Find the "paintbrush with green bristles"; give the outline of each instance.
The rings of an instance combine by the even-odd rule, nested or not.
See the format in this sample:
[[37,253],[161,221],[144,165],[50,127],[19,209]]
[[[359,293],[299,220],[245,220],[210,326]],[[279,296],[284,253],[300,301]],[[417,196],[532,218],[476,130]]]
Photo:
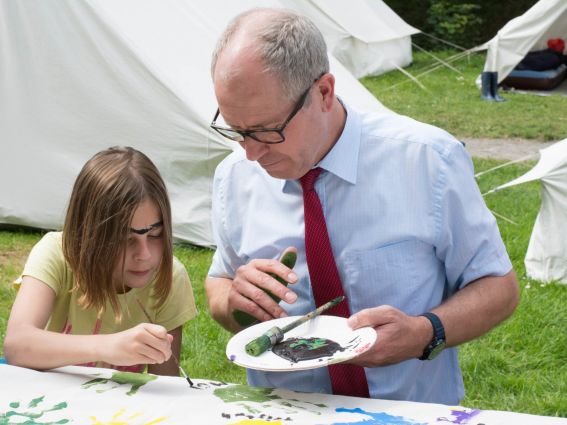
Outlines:
[[319,307],[315,310],[290,323],[282,328],[276,327],[271,328],[259,337],[246,344],[245,349],[246,353],[252,356],[258,356],[266,351],[278,343],[282,341],[285,333],[295,328],[313,318],[319,315],[325,311],[335,306],[344,300],[346,296],[340,296]]

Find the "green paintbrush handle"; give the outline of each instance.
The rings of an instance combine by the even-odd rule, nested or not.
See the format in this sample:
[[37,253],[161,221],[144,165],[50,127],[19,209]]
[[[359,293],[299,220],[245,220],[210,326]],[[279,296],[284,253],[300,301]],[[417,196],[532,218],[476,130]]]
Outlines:
[[322,305],[315,310],[305,315],[291,323],[285,326],[281,329],[282,335],[302,324],[315,317],[319,315],[325,311],[335,306],[344,300],[346,296],[340,296]]
[[[256,318],[244,312],[236,309],[233,313],[233,316],[239,325],[246,327],[258,322]],[[297,256],[296,252],[292,251],[288,251],[280,258],[280,262],[292,270],[295,265]],[[272,277],[285,286],[289,283],[278,276],[272,273],[267,273]],[[280,299],[270,291],[266,290],[265,291],[275,302],[279,303]]]
[[284,334],[279,327],[273,327],[259,337],[250,342],[245,346],[245,350],[249,355],[254,356],[258,356],[279,342],[283,340],[283,336]]

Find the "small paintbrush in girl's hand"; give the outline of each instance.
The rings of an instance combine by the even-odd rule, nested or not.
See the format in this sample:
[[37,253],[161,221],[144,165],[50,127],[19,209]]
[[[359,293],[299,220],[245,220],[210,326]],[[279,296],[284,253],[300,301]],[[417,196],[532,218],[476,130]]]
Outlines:
[[329,309],[335,306],[344,300],[346,296],[340,296],[319,307],[315,310],[305,315],[285,326],[281,328],[277,327],[273,327],[257,338],[246,344],[245,349],[246,353],[253,356],[258,356],[263,353],[276,344],[283,340],[284,334],[300,325],[317,316]]
[[[172,351],[172,356],[181,374],[187,381],[191,387],[195,387],[192,381],[182,368],[178,360]],[[137,302],[149,323],[154,323],[143,305],[139,299],[136,299]]]

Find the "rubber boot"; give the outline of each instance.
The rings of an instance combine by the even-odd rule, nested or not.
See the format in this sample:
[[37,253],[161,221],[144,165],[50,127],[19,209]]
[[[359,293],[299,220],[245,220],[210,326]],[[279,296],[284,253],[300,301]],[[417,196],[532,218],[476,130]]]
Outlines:
[[492,94],[492,87],[491,83],[492,77],[493,72],[482,72],[481,77],[481,99],[487,101],[493,101],[495,100]]
[[494,101],[501,102],[505,101],[505,99],[499,95],[498,90],[498,73],[496,72],[491,72],[492,76],[490,80],[490,92],[492,97]]

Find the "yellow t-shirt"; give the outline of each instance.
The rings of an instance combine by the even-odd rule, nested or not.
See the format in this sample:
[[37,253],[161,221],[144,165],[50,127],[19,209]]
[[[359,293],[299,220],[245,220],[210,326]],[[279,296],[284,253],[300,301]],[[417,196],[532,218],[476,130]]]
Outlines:
[[[137,300],[143,304],[153,323],[164,326],[169,332],[196,316],[197,311],[189,277],[183,265],[174,256],[172,287],[168,297],[159,310],[154,307],[155,302],[153,291],[155,279],[143,288],[132,288],[127,293],[117,295],[122,314],[121,322],[116,322],[113,309],[108,302],[102,317],[97,317],[97,310],[82,308],[78,302],[79,294],[75,291],[71,291],[74,282],[73,273],[64,257],[62,249],[62,232],[49,232],[33,247],[26,262],[22,276],[30,276],[40,280],[54,290],[56,299],[46,330],[74,335],[109,334],[129,329],[140,323],[148,321]],[[143,369],[143,364],[125,368],[100,363],[89,363],[88,366],[105,367],[138,372]]]

